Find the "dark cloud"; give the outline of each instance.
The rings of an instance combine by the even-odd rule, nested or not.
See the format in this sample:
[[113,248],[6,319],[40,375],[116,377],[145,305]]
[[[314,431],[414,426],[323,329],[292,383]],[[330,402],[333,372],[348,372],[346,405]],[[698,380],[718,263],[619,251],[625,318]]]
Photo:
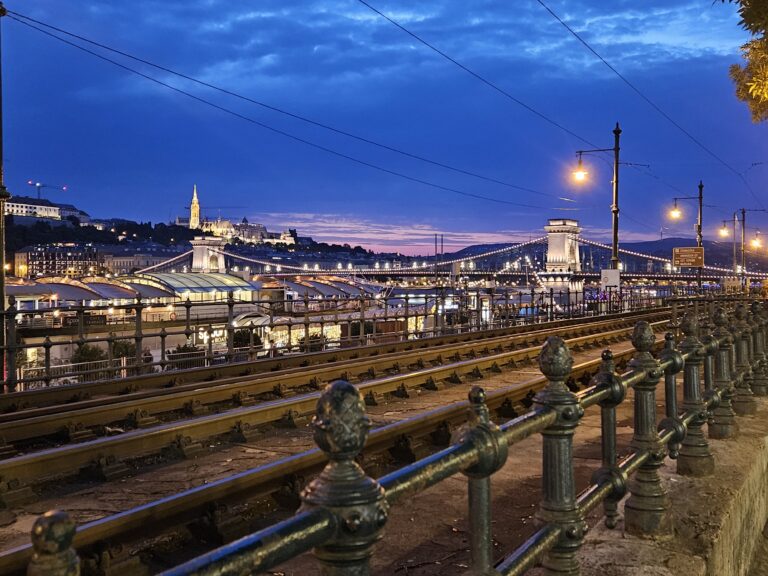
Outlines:
[[[408,151],[550,194],[578,198],[576,215],[597,231],[608,226],[609,163],[590,157],[596,183],[586,191],[574,191],[565,178],[576,149],[586,146],[497,93],[444,60],[354,0],[261,0],[247,3],[215,0],[68,3],[66,10],[58,0],[8,1],[6,6],[244,94]],[[14,193],[24,193],[27,177],[69,183],[72,201],[94,213],[164,221],[183,209],[193,182],[199,185],[208,206],[243,205],[245,214],[331,213],[340,239],[359,229],[350,222],[388,222],[406,231],[410,221],[439,231],[472,231],[495,238],[507,231],[540,228],[551,210],[527,210],[474,200],[389,176],[289,140],[175,94],[6,20],[4,34],[7,173]],[[518,98],[602,148],[611,145],[615,120],[624,126],[623,156],[652,168],[622,168],[622,226],[644,236],[660,229],[665,203],[703,178],[721,211],[756,203],[738,179],[653,111],[535,2],[452,1],[409,2],[382,0],[373,4]],[[732,7],[696,0],[599,1],[595,0],[552,0],[548,3],[585,39],[702,142],[740,170],[768,157],[764,127],[750,126],[746,109],[735,98],[726,73],[745,37]],[[143,67],[141,70],[250,117],[384,167],[455,189],[549,208],[558,201],[452,173],[355,142]],[[767,174],[757,168],[746,175],[757,189]]]

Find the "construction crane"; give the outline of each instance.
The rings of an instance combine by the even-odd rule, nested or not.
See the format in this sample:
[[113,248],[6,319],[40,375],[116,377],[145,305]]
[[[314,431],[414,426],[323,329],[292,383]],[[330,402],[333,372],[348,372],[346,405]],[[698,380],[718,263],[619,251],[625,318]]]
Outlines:
[[41,189],[45,188],[59,190],[63,191],[67,191],[67,185],[50,185],[37,181],[31,179],[27,181],[27,184],[31,186],[35,186],[37,193],[37,199],[41,199]]

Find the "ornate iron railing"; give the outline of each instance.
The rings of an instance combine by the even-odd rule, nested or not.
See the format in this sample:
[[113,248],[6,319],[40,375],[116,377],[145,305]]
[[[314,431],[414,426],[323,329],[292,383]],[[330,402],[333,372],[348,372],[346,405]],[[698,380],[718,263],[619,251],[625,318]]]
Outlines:
[[[482,388],[473,387],[469,393],[468,423],[453,445],[376,480],[369,478],[354,460],[364,447],[370,424],[359,391],[349,382],[337,381],[327,387],[319,401],[313,423],[316,443],[329,457],[325,469],[302,493],[303,504],[295,516],[164,572],[164,576],[240,574],[258,574],[313,548],[324,575],[367,575],[374,545],[382,536],[390,507],[460,472],[467,476],[472,575],[520,575],[540,562],[547,574],[578,575],[577,554],[586,529],[585,516],[602,504],[608,528],[617,525],[617,503],[629,494],[625,504],[625,529],[632,534],[659,535],[670,533],[670,499],[658,472],[666,457],[676,459],[678,474],[700,476],[713,473],[715,464],[706,438],[733,438],[737,432],[736,415],[755,413],[756,397],[768,394],[768,360],[766,353],[768,314],[760,301],[723,300],[695,303],[665,337],[664,349],[654,357],[656,338],[647,321],[636,324],[632,338],[635,353],[625,374],[617,374],[610,349],[603,352],[600,369],[587,388],[576,394],[566,384],[574,360],[561,337],[550,337],[540,352],[539,365],[549,383],[535,396],[533,410],[498,426],[491,421]],[[521,546],[494,565],[492,557],[490,477],[505,464],[510,446],[538,433],[543,443],[542,497],[537,515],[539,529]],[[76,528],[64,512],[48,512],[33,527],[34,554],[28,574],[57,576],[74,573],[78,558],[71,545]],[[601,407],[602,463],[586,489],[577,494],[574,478],[573,437],[586,408]],[[634,389],[634,426],[630,455],[618,459],[616,435],[616,411],[630,387]],[[663,378],[666,413],[657,428],[656,393]],[[677,374],[683,373],[683,404],[677,408]],[[683,340],[676,346],[677,332]]]

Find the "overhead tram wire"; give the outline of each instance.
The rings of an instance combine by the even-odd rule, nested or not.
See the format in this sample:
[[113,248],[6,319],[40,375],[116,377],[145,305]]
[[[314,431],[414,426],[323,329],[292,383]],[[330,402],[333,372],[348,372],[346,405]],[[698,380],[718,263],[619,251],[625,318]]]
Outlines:
[[[552,119],[512,95],[494,83],[468,67],[424,39],[378,9],[365,0],[357,0],[362,4],[381,17],[428,48],[502,95],[559,129],[594,148],[599,147],[595,144]],[[644,171],[637,164],[624,163],[647,177],[653,178],[672,189],[679,190],[678,188],[657,176]],[[640,224],[645,225],[625,215],[626,218]],[[604,159],[600,155],[598,158]]]
[[269,125],[167,83],[89,49],[9,14],[8,17],[21,24],[95,57],[203,104],[287,138],[333,155],[376,170],[391,175],[416,183],[455,194],[505,205],[539,210],[544,209],[550,209],[560,211],[576,211],[580,208],[547,207],[524,203],[519,203],[460,190],[442,185],[402,173],[344,153]]
[[258,100],[208,82],[121,50],[14,11],[8,10],[8,15],[17,21],[21,19],[38,25],[121,56],[218,92],[247,102],[286,116],[355,140],[416,160],[458,173],[483,180],[524,192],[549,197],[557,197],[557,195],[518,185],[454,166],[413,153],[347,131],[330,125]]
[[599,147],[597,145],[584,138],[558,122],[516,97],[493,82],[463,64],[382,12],[365,0],[357,0],[362,4],[375,13],[425,46],[497,92],[530,112],[546,122],[595,149]]
[[737,170],[694,136],[647,96],[615,68],[572,28],[564,21],[542,0],[536,0],[540,5],[569,32],[632,90],[663,117],[686,136],[700,148],[734,174],[742,181],[749,192],[762,208],[766,208],[762,201],[749,184],[743,174]]

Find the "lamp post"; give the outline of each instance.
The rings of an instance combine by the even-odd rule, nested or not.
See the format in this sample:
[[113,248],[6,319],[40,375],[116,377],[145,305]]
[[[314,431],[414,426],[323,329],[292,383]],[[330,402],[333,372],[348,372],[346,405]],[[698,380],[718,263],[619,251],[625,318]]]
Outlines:
[[618,241],[619,219],[619,170],[620,136],[622,132],[618,121],[613,131],[614,137],[614,146],[611,148],[584,150],[577,150],[578,162],[577,170],[573,172],[574,178],[577,182],[584,182],[588,173],[583,169],[582,160],[582,155],[586,153],[603,152],[614,152],[612,189],[613,193],[613,199],[611,208],[612,218],[612,252],[610,269],[615,270],[619,270]]
[[[0,352],[0,378],[6,380],[6,354],[4,348],[6,344],[6,318],[4,313],[6,308],[5,271],[6,264],[5,251],[5,222],[6,202],[10,197],[4,182],[3,130],[2,97],[2,71],[1,42],[0,44],[0,313]],[[0,19],[7,14],[6,9],[0,1]]]
[[[674,197],[674,206],[670,212],[670,217],[674,219],[678,219],[682,217],[682,212],[677,206],[677,200],[698,200],[698,212],[696,228],[696,237],[697,247],[702,248],[703,244],[702,224],[703,220],[703,190],[704,186],[702,181],[700,181],[698,187],[698,196]],[[697,282],[699,291],[701,290],[702,284],[702,271],[700,267],[697,272]]]

